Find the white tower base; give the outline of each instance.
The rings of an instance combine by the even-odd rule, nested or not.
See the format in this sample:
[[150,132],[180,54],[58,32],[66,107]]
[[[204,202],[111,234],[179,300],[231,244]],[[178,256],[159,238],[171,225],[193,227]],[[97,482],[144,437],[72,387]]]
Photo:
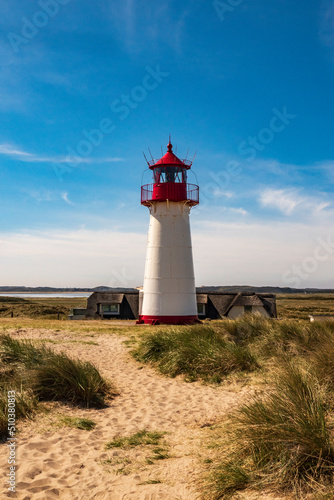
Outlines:
[[140,322],[151,323],[157,323],[186,324],[198,322],[195,283],[189,218],[190,206],[185,202],[176,202],[164,201],[153,203],[150,209],[150,220],[143,290],[144,294]]

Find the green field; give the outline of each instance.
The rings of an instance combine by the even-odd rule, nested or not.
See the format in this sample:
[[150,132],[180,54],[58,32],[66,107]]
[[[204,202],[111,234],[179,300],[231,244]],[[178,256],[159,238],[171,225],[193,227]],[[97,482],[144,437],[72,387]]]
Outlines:
[[277,309],[278,317],[284,319],[309,319],[308,315],[330,315],[334,316],[334,294],[288,294],[284,295],[277,295]]
[[[86,308],[87,302],[87,298],[25,298],[11,297],[0,297],[0,317],[18,317],[38,318],[49,319],[58,319],[58,313],[61,320],[66,320],[72,308]],[[334,315],[334,294],[286,294],[284,295],[277,295],[277,310],[279,319],[304,319],[308,320],[309,315]]]
[[21,298],[13,296],[8,297],[0,297],[0,317],[11,317],[12,315],[15,317],[41,318],[48,319],[57,319],[59,314],[60,319],[67,319],[68,316],[72,308],[86,308],[87,302],[87,298],[70,298],[66,297],[62,298]]

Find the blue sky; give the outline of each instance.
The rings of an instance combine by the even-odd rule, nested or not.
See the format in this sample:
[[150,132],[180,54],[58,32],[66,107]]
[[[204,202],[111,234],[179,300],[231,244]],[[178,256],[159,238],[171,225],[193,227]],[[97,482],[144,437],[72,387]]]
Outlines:
[[334,169],[333,126],[334,104],[334,1],[329,1],[245,0],[134,1],[41,0],[34,2],[0,0],[1,11],[0,138],[0,285],[97,286],[135,286],[142,285],[149,215],[147,208],[140,206],[140,185],[151,181],[142,152],[149,147],[155,157],[161,157],[161,145],[165,152],[169,133],[180,157],[196,154],[191,182],[200,184],[201,205],[192,210],[191,220],[196,281],[198,286],[232,284],[333,287],[334,262],[333,197]]

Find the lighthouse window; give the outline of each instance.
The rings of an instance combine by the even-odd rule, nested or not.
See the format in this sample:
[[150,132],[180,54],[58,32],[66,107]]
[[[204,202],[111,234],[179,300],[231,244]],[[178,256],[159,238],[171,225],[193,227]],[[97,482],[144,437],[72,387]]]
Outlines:
[[178,167],[167,166],[165,167],[158,167],[154,169],[154,183],[178,182],[176,183],[186,182],[186,169]]

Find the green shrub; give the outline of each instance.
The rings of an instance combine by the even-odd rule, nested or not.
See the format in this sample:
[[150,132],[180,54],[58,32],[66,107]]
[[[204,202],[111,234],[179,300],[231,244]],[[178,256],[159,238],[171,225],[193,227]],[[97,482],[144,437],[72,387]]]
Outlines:
[[209,327],[201,326],[190,326],[156,331],[145,336],[139,343],[138,347],[133,351],[133,355],[140,361],[154,363],[162,373],[174,377],[183,373],[190,381],[200,379],[211,381],[220,382],[223,376],[234,371],[250,371],[258,368],[258,363],[247,347],[225,339],[222,334]]

